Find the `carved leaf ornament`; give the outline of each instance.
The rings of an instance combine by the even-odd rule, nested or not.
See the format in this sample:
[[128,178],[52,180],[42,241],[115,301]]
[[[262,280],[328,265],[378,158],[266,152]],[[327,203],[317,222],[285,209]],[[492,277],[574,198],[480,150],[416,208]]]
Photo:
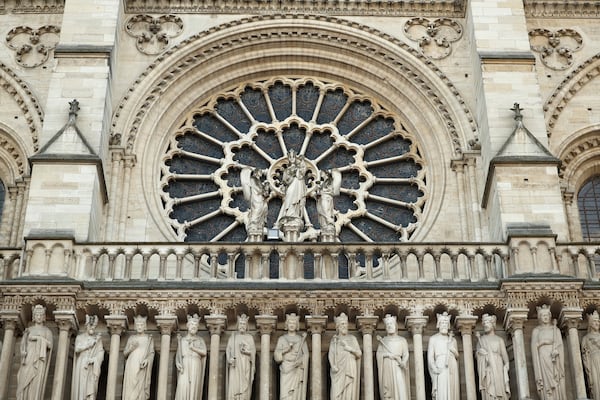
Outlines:
[[46,25],[36,29],[26,26],[19,26],[10,30],[6,36],[6,40],[8,47],[15,51],[15,60],[19,65],[27,68],[31,68],[39,66],[45,63],[48,59],[51,52],[56,46],[59,40],[60,28],[52,25]]
[[547,29],[535,29],[529,32],[530,44],[532,50],[539,53],[542,63],[549,68],[556,70],[564,70],[573,65],[573,53],[581,49],[583,44],[583,40],[580,34],[576,31],[572,29],[560,29],[556,31],[551,31]]
[[169,45],[170,39],[179,35],[183,29],[183,22],[180,17],[173,15],[163,15],[158,17],[154,17],[150,15],[136,15],[129,18],[126,23],[125,29],[128,34],[136,39],[136,46],[139,51],[145,54],[151,55],[158,54],[164,50]]
[[423,54],[432,59],[442,59],[450,55],[452,50],[451,44],[459,40],[462,36],[463,29],[459,23],[447,18],[440,18],[432,21],[426,18],[413,18],[405,22],[404,31],[408,38],[418,43],[419,47]]
[[341,187],[334,201],[337,239],[344,242],[369,241],[391,242],[408,239],[419,224],[426,198],[426,164],[421,156],[415,137],[405,129],[399,117],[388,111],[375,100],[339,84],[322,82],[312,78],[300,79],[274,78],[269,80],[243,84],[213,98],[191,111],[171,138],[161,166],[161,200],[172,227],[180,240],[196,242],[223,241],[245,241],[247,234],[243,223],[250,209],[243,195],[240,172],[247,167],[265,170],[266,179],[271,188],[268,204],[267,227],[272,228],[276,222],[285,194],[281,189],[281,175],[293,152],[302,158],[305,164],[306,208],[304,212],[306,230],[318,230],[316,180],[324,171],[335,170],[341,173]]

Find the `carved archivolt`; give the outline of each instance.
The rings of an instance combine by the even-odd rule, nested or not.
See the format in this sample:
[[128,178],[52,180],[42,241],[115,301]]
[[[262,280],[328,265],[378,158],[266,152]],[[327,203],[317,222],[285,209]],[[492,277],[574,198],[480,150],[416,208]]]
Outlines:
[[[544,105],[544,110],[546,113],[546,122],[549,128],[553,128],[560,115],[572,98],[589,82],[596,78],[600,73],[600,54],[596,54],[573,70],[566,76],[554,91]],[[551,134],[551,129],[548,130]]]
[[583,39],[579,33],[572,29],[560,29],[555,31],[551,31],[547,29],[534,29],[529,32],[529,36],[532,50],[539,53],[542,63],[549,68],[556,70],[565,70],[573,65],[573,53],[581,49],[583,45]]
[[[300,39],[305,47],[315,43],[330,45],[335,42],[337,54],[341,46],[396,69],[395,79],[399,81],[405,79],[418,86],[420,91],[427,94],[428,100],[444,119],[448,131],[452,138],[455,153],[461,153],[467,139],[462,138],[460,132],[464,127],[469,127],[473,135],[477,130],[474,118],[458,90],[444,74],[429,59],[395,38],[363,25],[330,17],[290,15],[292,26],[288,24],[287,16],[273,15],[275,16],[259,16],[224,24],[193,36],[164,52],[136,81],[128,91],[137,95],[127,95],[118,106],[113,121],[111,136],[122,135],[122,145],[132,150],[140,124],[146,117],[149,110],[181,76],[190,76],[192,70],[198,68],[208,60],[216,60],[217,55],[234,54],[238,48],[241,52],[253,44],[269,43],[276,39],[278,43]],[[445,84],[449,92],[441,96],[440,90],[431,80],[432,78]],[[210,39],[212,34],[220,32],[222,37],[226,30],[232,30],[225,38],[214,42]],[[398,51],[421,63],[418,67],[408,60],[394,53]],[[127,111],[128,121],[120,120],[126,105],[135,108]],[[304,26],[298,24],[298,19],[310,18],[310,25]],[[452,97],[459,102],[457,106],[449,106],[447,96]],[[233,57],[228,67],[234,68],[238,60]],[[460,109],[463,114],[458,117],[454,113]],[[468,120],[459,123],[458,120],[464,117]],[[290,65],[300,64],[300,58],[298,63],[290,61]],[[272,48],[276,49],[279,45],[273,44]],[[290,48],[287,53],[291,52],[296,48]],[[391,45],[394,50],[385,47]],[[182,59],[184,53],[189,55]],[[143,89],[136,88],[144,85]],[[135,97],[134,104],[130,103]],[[373,37],[377,37],[374,43]],[[322,30],[319,25],[326,29]]]
[[452,43],[458,41],[462,36],[463,29],[460,24],[447,18],[442,18],[431,20],[424,18],[412,18],[405,23],[404,27],[404,31],[408,38],[417,42],[421,51],[430,58],[435,59],[442,59],[450,55],[452,50]]
[[0,85],[17,104],[21,110],[30,132],[33,150],[38,151],[38,135],[41,130],[43,121],[43,114],[42,109],[29,86],[21,79],[9,68],[4,64],[0,62]]
[[56,46],[59,40],[60,27],[52,25],[46,25],[36,29],[26,26],[19,26],[10,30],[6,36],[6,40],[8,47],[15,51],[15,61],[20,65],[24,67],[31,68],[39,66],[45,63]]
[[139,51],[145,54],[151,55],[158,54],[168,47],[171,38],[178,36],[183,31],[183,23],[182,19],[174,15],[163,15],[158,17],[154,17],[150,15],[136,15],[129,18],[126,22],[125,29],[128,34],[136,39],[136,46]]

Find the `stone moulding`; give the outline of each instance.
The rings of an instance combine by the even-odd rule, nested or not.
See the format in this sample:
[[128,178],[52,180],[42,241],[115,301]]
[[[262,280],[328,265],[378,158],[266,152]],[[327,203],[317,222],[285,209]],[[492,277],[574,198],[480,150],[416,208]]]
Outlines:
[[270,14],[284,12],[311,13],[335,15],[365,15],[388,16],[412,16],[417,14],[431,16],[464,17],[467,6],[467,0],[345,0],[338,1],[318,0],[307,1],[297,0],[264,1],[258,0],[183,0],[176,2],[165,0],[125,0],[125,9],[127,13],[195,13],[210,14],[214,13],[239,14]]
[[600,14],[600,2],[596,0],[537,0],[524,0],[526,17],[551,18],[565,17],[574,18],[597,18]]
[[38,134],[41,130],[44,117],[42,109],[34,94],[25,81],[18,77],[9,67],[0,62],[0,87],[10,95],[20,108],[29,129],[34,153],[39,149],[38,140]]
[[0,13],[9,10],[13,13],[18,14],[62,14],[64,10],[65,0],[31,0],[27,1],[17,1],[15,5],[11,8],[5,4],[4,0],[0,5]]
[[[331,17],[287,15],[272,15],[246,18],[219,26],[197,34],[166,50],[135,81],[119,104],[114,114],[111,129],[111,137],[122,135],[121,145],[132,151],[135,143],[137,132],[149,109],[179,76],[183,75],[191,68],[204,62],[207,57],[214,57],[218,54],[241,46],[246,47],[250,42],[265,41],[270,37],[291,38],[301,36],[306,38],[307,34],[299,34],[296,26],[292,32],[285,26],[280,26],[278,33],[270,32],[271,29],[260,35],[250,32],[249,36],[244,36],[240,33],[216,44],[210,48],[205,48],[202,53],[194,55],[174,66],[161,77],[156,77],[157,71],[167,59],[175,57],[177,53],[199,41],[208,39],[212,34],[232,28],[238,29],[247,24],[254,24],[274,23],[285,24],[292,20],[309,20],[334,23],[341,27],[358,29],[375,36],[410,53],[421,61],[435,75],[445,83],[448,89],[458,102],[458,106],[468,120],[465,126],[476,138],[477,128],[474,117],[458,90],[439,68],[429,59],[414,49],[399,40],[367,26]],[[448,131],[452,138],[454,150],[457,154],[462,153],[464,145],[460,137],[460,128],[457,123],[455,114],[447,100],[441,98],[428,79],[414,71],[402,60],[371,47],[372,43],[356,43],[340,33],[340,37],[330,34],[320,33],[317,26],[315,32],[309,35],[317,39],[321,37],[328,42],[337,41],[353,48],[357,51],[366,52],[372,57],[383,58],[385,63],[391,64],[420,86],[422,91],[426,92],[445,120]],[[134,96],[141,86],[146,88],[146,95],[144,99],[134,100],[140,95]],[[155,83],[152,88],[146,87],[149,83],[147,79],[151,75],[155,76]],[[135,110],[124,113],[124,109],[132,107],[132,101],[136,101]],[[123,121],[127,115],[132,115],[131,121]],[[122,127],[125,122],[129,127]]]
[[550,136],[554,127],[562,112],[566,108],[568,104],[583,87],[600,75],[600,53],[593,56],[573,69],[565,77],[553,92],[551,96],[546,101],[543,108],[546,116],[546,123],[548,127],[548,135]]

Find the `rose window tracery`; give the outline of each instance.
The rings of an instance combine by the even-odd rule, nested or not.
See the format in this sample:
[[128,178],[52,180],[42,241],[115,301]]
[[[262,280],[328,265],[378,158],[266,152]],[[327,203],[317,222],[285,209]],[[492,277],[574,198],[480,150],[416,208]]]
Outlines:
[[286,241],[375,241],[388,242],[408,240],[417,227],[422,214],[426,196],[426,165],[414,136],[406,130],[399,116],[392,113],[376,100],[339,84],[310,79],[273,78],[269,80],[243,84],[210,99],[190,112],[170,140],[161,168],[161,200],[172,227],[180,240],[195,242],[280,239]]

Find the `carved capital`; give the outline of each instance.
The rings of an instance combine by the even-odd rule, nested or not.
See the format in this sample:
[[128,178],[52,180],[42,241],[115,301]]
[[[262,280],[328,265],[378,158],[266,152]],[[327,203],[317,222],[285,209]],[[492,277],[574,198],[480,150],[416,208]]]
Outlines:
[[170,335],[177,326],[177,317],[174,315],[158,315],[155,319],[158,326],[162,335]]
[[572,329],[570,328],[578,329],[579,324],[582,320],[583,309],[579,308],[562,308],[559,318],[560,326],[567,329]]
[[422,335],[424,329],[428,321],[428,317],[423,315],[410,315],[406,317],[405,323],[407,327],[411,332],[413,336],[416,335]]
[[474,329],[478,319],[476,316],[468,315],[460,315],[455,318],[455,322],[456,326],[459,330],[463,336],[466,335],[472,335]]
[[54,311],[54,315],[55,321],[60,331],[65,331],[69,332],[72,330],[78,330],[78,322],[76,317],[74,311],[67,311],[57,310],[59,311]]
[[327,316],[317,315],[312,315],[310,316],[306,316],[305,320],[309,331],[313,335],[318,335],[322,334],[325,330],[327,322]]
[[263,335],[270,335],[276,327],[277,317],[273,315],[257,315],[255,318],[257,326],[262,336]]
[[218,314],[212,314],[205,317],[205,321],[208,329],[211,335],[221,335],[226,324],[226,316]]
[[523,330],[525,322],[527,321],[527,317],[528,311],[527,309],[509,309],[506,314],[505,321],[505,330],[513,334],[517,330]]
[[10,311],[6,311],[2,310],[4,311],[0,311],[0,323],[1,321],[5,331],[8,330],[19,331],[23,331],[23,323],[20,316],[19,312]]
[[104,318],[111,334],[112,335],[121,335],[123,331],[127,328],[127,317],[123,315],[109,315]]
[[377,316],[357,316],[356,321],[358,329],[365,335],[372,335],[376,329],[377,323],[379,319]]

